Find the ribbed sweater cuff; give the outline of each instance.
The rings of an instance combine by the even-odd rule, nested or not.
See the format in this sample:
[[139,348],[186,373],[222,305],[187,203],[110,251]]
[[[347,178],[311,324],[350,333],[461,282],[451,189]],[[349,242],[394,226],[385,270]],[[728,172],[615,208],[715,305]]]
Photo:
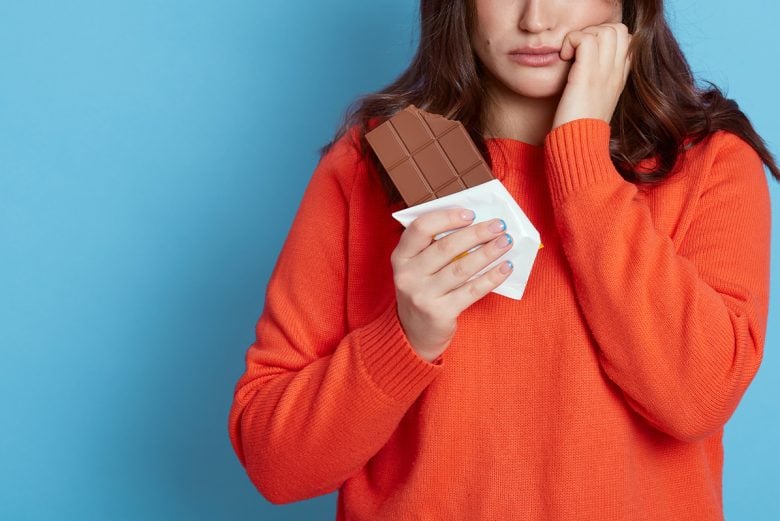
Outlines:
[[374,320],[356,331],[358,347],[361,358],[370,376],[380,389],[394,399],[402,403],[412,403],[423,390],[443,369],[444,364],[441,356],[432,363],[421,358],[413,349],[405,335],[398,317],[395,298],[390,305]]
[[604,120],[595,118],[580,118],[565,123],[550,131],[545,138],[544,149],[546,176],[554,208],[559,206],[569,195],[604,181],[623,180],[612,163],[609,150],[610,124]]

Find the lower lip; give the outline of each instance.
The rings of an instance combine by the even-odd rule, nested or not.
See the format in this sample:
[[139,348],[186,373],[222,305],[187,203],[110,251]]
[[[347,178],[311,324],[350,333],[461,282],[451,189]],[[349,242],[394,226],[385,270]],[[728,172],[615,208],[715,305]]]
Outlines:
[[536,67],[547,66],[551,65],[559,61],[559,53],[557,52],[546,54],[524,54],[518,53],[509,55],[510,59],[515,62],[524,65]]

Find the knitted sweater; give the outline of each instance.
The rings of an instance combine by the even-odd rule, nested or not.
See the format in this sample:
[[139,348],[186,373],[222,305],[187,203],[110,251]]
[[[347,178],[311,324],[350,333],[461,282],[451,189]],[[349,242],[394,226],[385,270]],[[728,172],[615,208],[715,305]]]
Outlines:
[[419,357],[408,342],[398,318],[390,257],[404,228],[389,215],[404,204],[389,204],[376,172],[352,144],[355,126],[321,159],[311,177],[268,284],[263,312],[256,324],[256,340],[246,351],[246,370],[237,383],[228,421],[231,444],[255,487],[273,505],[294,502],[337,491],[337,521],[430,520],[584,520],[713,521],[722,519],[722,431],[760,366],[767,324],[771,212],[768,185],[759,155],[740,137],[722,129],[685,151],[681,171],[651,189],[622,179],[609,157],[610,124],[602,120],[587,118],[567,122],[548,133],[541,147],[504,137],[487,140],[494,172],[539,231],[544,247],[539,250],[521,301],[490,293],[461,313],[450,347],[433,364]]

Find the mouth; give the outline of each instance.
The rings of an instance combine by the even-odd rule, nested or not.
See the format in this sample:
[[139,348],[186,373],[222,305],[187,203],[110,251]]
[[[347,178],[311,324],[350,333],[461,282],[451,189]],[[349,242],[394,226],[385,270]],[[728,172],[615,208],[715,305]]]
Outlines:
[[561,61],[558,51],[544,54],[534,53],[517,53],[509,54],[510,60],[520,65],[534,67],[541,67],[553,65]]
[[560,53],[560,47],[548,46],[542,46],[538,47],[529,47],[517,48],[510,51],[509,52],[510,55],[520,54],[525,55],[543,55],[555,53],[557,54]]

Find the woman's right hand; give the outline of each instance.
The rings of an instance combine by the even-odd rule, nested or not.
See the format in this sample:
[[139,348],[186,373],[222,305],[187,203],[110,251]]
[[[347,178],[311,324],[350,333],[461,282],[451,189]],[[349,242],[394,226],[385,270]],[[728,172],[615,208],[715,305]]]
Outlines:
[[[503,283],[512,271],[511,262],[502,262],[469,282],[470,277],[498,258],[512,247],[511,237],[505,233],[505,225],[501,219],[493,219],[470,226],[474,213],[462,208],[432,210],[416,218],[404,231],[391,255],[399,319],[410,344],[423,359],[431,362],[440,356],[448,347],[455,332],[459,313]],[[433,239],[440,232],[462,228],[439,239]],[[484,245],[465,256],[461,254],[480,244]],[[463,212],[471,213],[470,217],[464,219]]]

